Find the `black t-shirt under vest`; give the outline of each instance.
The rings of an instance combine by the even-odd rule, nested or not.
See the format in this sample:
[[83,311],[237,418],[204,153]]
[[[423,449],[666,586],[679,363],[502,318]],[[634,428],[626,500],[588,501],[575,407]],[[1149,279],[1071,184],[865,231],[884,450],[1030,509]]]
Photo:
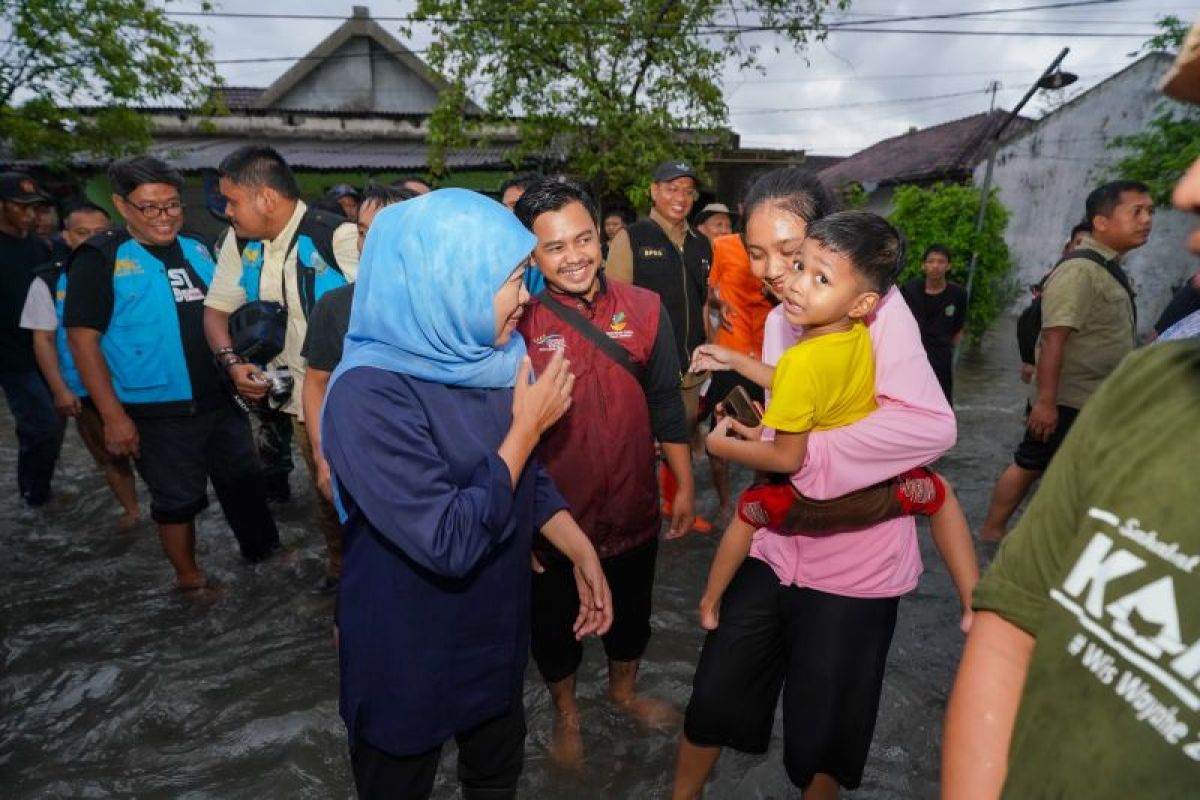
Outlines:
[[671,240],[663,229],[653,220],[643,219],[627,228],[633,256],[633,284],[657,293],[669,315],[682,368],[686,369],[693,350],[705,341],[703,308],[707,292],[707,279],[712,255],[711,246],[706,238],[688,230],[682,252]]

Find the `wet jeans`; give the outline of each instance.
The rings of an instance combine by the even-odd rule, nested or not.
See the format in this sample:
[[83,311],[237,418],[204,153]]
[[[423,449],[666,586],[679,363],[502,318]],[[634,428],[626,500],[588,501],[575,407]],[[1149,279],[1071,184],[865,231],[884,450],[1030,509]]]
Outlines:
[[43,505],[49,498],[51,480],[63,439],[64,421],[55,411],[50,391],[39,373],[35,370],[22,371],[0,371],[0,383],[14,418],[18,444],[17,482],[20,495],[30,507]]

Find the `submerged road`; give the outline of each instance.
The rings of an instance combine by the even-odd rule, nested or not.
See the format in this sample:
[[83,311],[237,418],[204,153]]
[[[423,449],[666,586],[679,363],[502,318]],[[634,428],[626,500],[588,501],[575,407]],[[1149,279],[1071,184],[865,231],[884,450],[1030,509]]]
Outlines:
[[[291,557],[252,567],[243,565],[214,505],[198,520],[201,565],[225,587],[213,599],[188,598],[171,591],[171,576],[151,523],[118,531],[115,506],[73,429],[69,430],[50,508],[34,512],[22,508],[15,497],[15,438],[7,411],[0,415],[0,766],[0,785],[9,800],[29,798],[346,798],[354,796],[343,727],[337,712],[337,664],[331,636],[332,598],[310,592],[322,571],[323,548],[303,467],[292,475],[293,500],[274,507]],[[902,601],[873,746],[862,788],[844,795],[853,800],[936,797],[942,713],[962,645],[953,587],[923,528],[921,544],[927,570],[917,590]],[[606,703],[603,650],[590,643],[579,679],[587,763],[579,773],[562,772],[549,762],[546,751],[551,725],[549,698],[531,666],[525,694],[529,731],[522,797],[582,800],[668,798],[677,731],[644,732]],[[993,479],[1006,463],[1021,431],[1025,388],[1018,380],[1013,320],[1004,319],[977,350],[964,353],[957,380],[959,443],[938,467],[953,480],[974,527],[982,519]],[[716,540],[693,535],[660,549],[651,642],[639,684],[645,692],[684,706],[702,638],[694,611]],[[706,798],[799,798],[782,770],[779,720],[767,756],[722,755]],[[447,747],[434,798],[457,797],[452,745]],[[705,464],[699,464],[700,510],[710,515],[716,504]]]

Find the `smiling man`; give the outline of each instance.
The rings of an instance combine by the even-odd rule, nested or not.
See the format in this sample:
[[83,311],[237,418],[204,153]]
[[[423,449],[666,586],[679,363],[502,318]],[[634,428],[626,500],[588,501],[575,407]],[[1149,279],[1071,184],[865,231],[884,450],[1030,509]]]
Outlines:
[[[597,551],[613,595],[614,624],[603,640],[609,667],[609,697],[619,708],[647,725],[662,725],[677,715],[665,702],[637,696],[634,686],[639,664],[650,636],[651,598],[660,527],[659,500],[654,477],[656,439],[678,483],[668,539],[685,533],[693,521],[694,491],[684,410],[678,387],[679,366],[670,319],[655,293],[606,279],[601,272],[600,238],[594,204],[585,189],[573,181],[556,177],[531,184],[514,208],[517,218],[538,237],[533,260],[544,275],[548,288],[531,302],[519,325],[537,374],[546,368],[557,350],[565,350],[576,376],[572,408],[542,439],[539,456]],[[533,577],[531,651],[551,694],[557,712],[551,754],[560,764],[577,765],[583,756],[574,684],[583,649],[571,631],[579,608],[572,565],[540,538],[534,548],[545,570]]]
[[[681,365],[690,364],[692,351],[705,342],[704,306],[707,296],[707,280],[712,257],[712,248],[707,238],[693,230],[687,222],[697,196],[697,174],[689,163],[676,160],[662,163],[656,168],[650,188],[652,207],[648,218],[640,220],[615,236],[609,246],[605,272],[610,278],[651,290],[658,294],[671,318],[677,357]],[[707,376],[686,372],[679,376],[690,438],[695,438],[699,417],[699,397]],[[669,473],[664,468],[663,483],[668,507],[674,490]],[[711,523],[701,518],[696,520],[695,529],[702,532],[711,531]]]
[[279,547],[278,531],[265,501],[249,426],[220,384],[204,335],[204,300],[215,269],[208,248],[196,238],[182,234],[184,207],[181,201],[182,175],[157,158],[137,156],[116,161],[107,172],[114,191],[112,201],[128,227],[95,236],[76,250],[69,265],[63,315],[70,351],[89,399],[102,420],[104,446],[112,456],[131,456],[151,493],[151,514],[180,589],[200,589],[208,585],[195,557],[195,516],[208,505],[207,486],[210,479],[227,521],[248,561],[263,560]]

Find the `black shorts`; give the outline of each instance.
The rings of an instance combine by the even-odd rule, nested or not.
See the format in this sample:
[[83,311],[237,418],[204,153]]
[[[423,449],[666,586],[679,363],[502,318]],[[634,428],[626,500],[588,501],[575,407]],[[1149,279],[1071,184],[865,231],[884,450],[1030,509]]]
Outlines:
[[277,529],[266,503],[259,463],[247,417],[227,406],[217,410],[200,412],[190,416],[134,418],[140,442],[140,457],[135,462],[138,472],[151,492],[151,517],[160,524],[189,523],[208,505],[207,486],[210,478],[228,523],[239,543],[243,556],[252,561],[266,557],[280,546]]
[[752,399],[761,403],[765,402],[764,390],[758,385],[733,370],[711,372],[712,378],[704,398],[704,406],[710,426],[715,424],[715,408],[718,403],[722,402],[734,387],[741,386],[745,388]]
[[[575,637],[572,629],[578,612],[578,594],[572,566],[569,562],[556,561],[546,565],[545,573],[533,573],[531,599],[531,652],[541,674],[548,683],[558,682],[574,674],[582,660],[583,646]],[[613,624],[602,640],[607,658],[616,661],[633,661],[641,658],[649,641],[652,597],[658,542],[656,538],[627,552],[602,560],[601,564],[610,588],[613,604]]]
[[846,789],[859,787],[873,734],[889,648],[895,624],[899,598],[863,599],[781,585],[771,568],[756,558],[747,558],[722,598],[719,627],[707,635],[693,682],[693,693],[686,711],[684,733],[691,742],[701,746],[730,747],[753,754],[767,752],[777,700],[783,689],[784,763],[791,782],[805,788],[817,772],[832,775]]
[[[1024,437],[1014,452],[1014,462],[1018,467],[1035,472],[1044,472],[1074,423],[1079,411],[1071,407],[1058,405],[1058,426],[1048,441],[1044,442],[1034,439],[1026,427]],[[1031,407],[1027,404],[1026,419],[1031,411]]]

